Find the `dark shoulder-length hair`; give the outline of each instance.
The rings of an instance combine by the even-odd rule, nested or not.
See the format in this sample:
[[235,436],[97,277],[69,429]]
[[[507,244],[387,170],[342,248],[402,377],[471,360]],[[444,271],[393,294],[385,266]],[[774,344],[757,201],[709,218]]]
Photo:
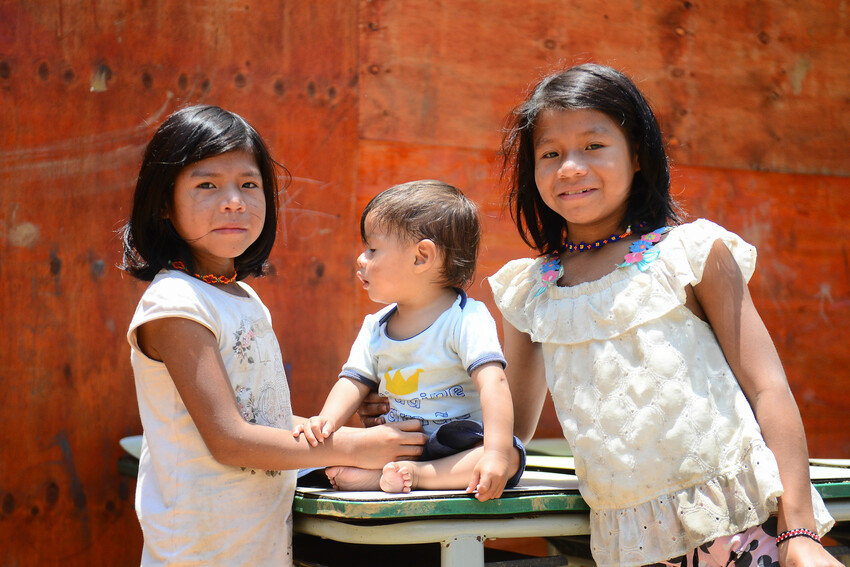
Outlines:
[[534,133],[538,117],[544,109],[569,110],[588,109],[602,112],[620,126],[630,144],[636,151],[639,167],[633,179],[623,227],[645,224],[647,231],[666,225],[680,222],[678,208],[670,193],[670,176],[668,162],[659,126],[649,105],[639,90],[627,76],[612,68],[595,64],[582,64],[547,76],[535,86],[526,100],[515,108],[508,121],[501,147],[503,180],[508,183],[507,204],[522,239],[541,254],[562,252],[567,234],[566,221],[543,202],[535,182]]
[[260,235],[245,252],[235,259],[235,268],[240,280],[250,275],[261,276],[276,237],[279,196],[278,169],[288,178],[288,173],[284,167],[273,160],[262,138],[248,122],[235,113],[210,105],[198,105],[181,109],[170,115],[158,129],[147,146],[137,179],[131,216],[122,229],[124,255],[121,268],[140,280],[149,281],[172,261],[183,261],[190,270],[194,269],[192,255],[186,242],[179,235],[166,215],[173,203],[175,182],[181,170],[187,165],[232,151],[246,151],[254,157],[261,174],[266,205],[264,225]]

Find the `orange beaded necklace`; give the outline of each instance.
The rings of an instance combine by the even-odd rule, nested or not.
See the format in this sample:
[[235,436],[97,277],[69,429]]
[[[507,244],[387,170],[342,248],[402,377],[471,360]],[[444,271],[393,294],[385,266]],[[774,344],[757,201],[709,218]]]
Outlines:
[[219,276],[211,274],[205,275],[190,272],[186,266],[182,261],[169,261],[169,266],[175,269],[182,271],[199,279],[209,284],[228,284],[236,281],[237,273],[235,270],[232,277],[223,276]]

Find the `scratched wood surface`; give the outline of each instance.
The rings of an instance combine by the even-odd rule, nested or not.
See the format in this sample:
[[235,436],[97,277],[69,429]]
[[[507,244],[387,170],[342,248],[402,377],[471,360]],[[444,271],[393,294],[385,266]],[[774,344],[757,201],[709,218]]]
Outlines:
[[588,60],[617,66],[635,79],[661,113],[678,162],[701,166],[846,175],[850,169],[847,158],[848,74],[845,63],[849,14],[842,0],[826,0],[816,3],[783,1],[747,2],[722,1],[709,3],[687,1],[635,2],[512,1],[462,0],[438,10],[427,0],[394,1],[374,0],[363,3],[362,24],[361,136],[370,139],[389,139],[411,143],[493,148],[505,112],[528,86],[550,69]]
[[353,224],[357,112],[357,3],[318,4],[297,2],[219,1],[200,4],[164,0],[139,4],[47,3],[0,3],[0,212],[0,270],[11,294],[3,294],[4,371],[0,440],[0,565],[138,565],[142,538],[133,508],[134,480],[117,475],[118,439],[141,432],[125,335],[134,307],[145,286],[119,272],[120,244],[114,233],[127,214],[143,147],[165,115],[188,103],[215,103],[244,115],[267,139],[275,156],[291,170],[294,179],[286,192],[279,241],[271,261],[275,274],[255,286],[270,306],[292,380],[297,383],[296,411],[308,412],[327,386],[316,377],[335,375],[350,338],[338,330],[352,327],[350,278],[337,268],[350,263],[353,247],[343,229]]
[[[8,292],[2,295],[2,360],[6,371],[0,403],[0,565],[137,565],[142,538],[133,510],[134,481],[117,473],[118,439],[141,432],[124,332],[144,286],[117,271],[121,248],[114,233],[126,216],[142,149],[160,120],[184,103],[216,103],[243,114],[266,137],[275,156],[291,170],[270,277],[251,282],[270,307],[287,366],[297,414],[318,412],[365,314],[376,309],[354,279],[354,259],[360,248],[357,219],[368,198],[390,185],[417,178],[441,178],[459,186],[481,205],[486,230],[479,272],[469,294],[493,306],[484,279],[508,259],[529,255],[502,210],[495,155],[502,120],[532,82],[555,65],[587,60],[613,64],[632,74],[651,98],[670,141],[676,184],[691,215],[711,217],[759,246],[761,259],[751,289],[777,344],[804,415],[812,455],[848,458],[848,315],[848,129],[850,81],[842,56],[850,47],[848,17],[839,0],[825,0],[814,7],[788,1],[699,3],[682,1],[583,3],[572,0],[458,0],[451,2],[344,0],[324,2],[214,0],[202,4],[163,0],[140,3],[0,2],[0,274]],[[552,407],[548,405],[538,432],[542,437],[559,434]]]

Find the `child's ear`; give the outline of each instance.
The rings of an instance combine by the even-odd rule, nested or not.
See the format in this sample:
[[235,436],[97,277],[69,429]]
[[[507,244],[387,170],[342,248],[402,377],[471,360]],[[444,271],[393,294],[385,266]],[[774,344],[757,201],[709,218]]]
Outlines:
[[414,265],[416,270],[420,272],[425,271],[433,266],[437,259],[437,248],[434,242],[429,239],[423,239],[416,244]]

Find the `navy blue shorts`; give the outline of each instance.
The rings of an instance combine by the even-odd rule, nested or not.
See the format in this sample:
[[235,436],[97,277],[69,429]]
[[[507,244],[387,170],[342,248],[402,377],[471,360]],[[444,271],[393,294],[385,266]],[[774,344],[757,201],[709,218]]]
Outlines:
[[[473,448],[483,443],[484,433],[482,423],[472,420],[456,420],[443,425],[430,436],[423,448],[423,452],[418,461],[430,461],[453,455]],[[514,435],[513,442],[515,447],[520,451],[520,465],[515,475],[508,480],[505,488],[511,488],[517,485],[524,470],[526,462],[526,451],[521,441]]]

